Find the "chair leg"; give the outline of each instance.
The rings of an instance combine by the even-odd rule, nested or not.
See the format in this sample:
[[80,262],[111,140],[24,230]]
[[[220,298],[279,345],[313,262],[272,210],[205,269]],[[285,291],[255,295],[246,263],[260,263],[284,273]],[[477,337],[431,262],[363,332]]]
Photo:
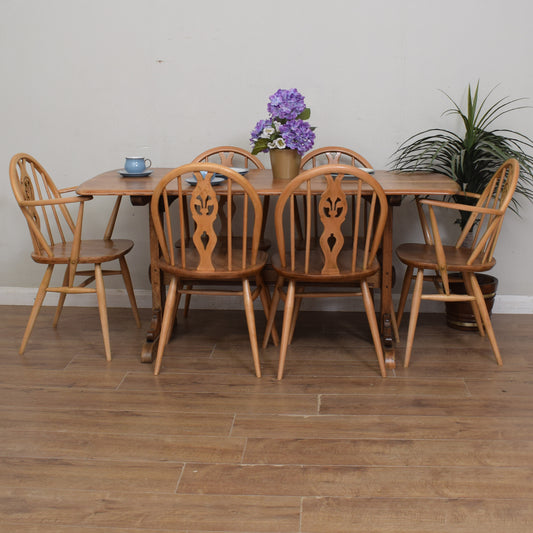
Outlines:
[[[63,308],[65,299],[66,297],[66,293],[59,293],[59,298],[55,314],[53,321],[53,328],[57,327],[58,322]],[[69,286],[69,280],[70,264],[68,263],[66,267],[64,276],[63,281],[63,287]]]
[[[473,300],[472,299],[471,304],[472,310],[474,315],[479,332],[481,336],[485,336],[485,332],[478,305],[477,306],[477,301]],[[471,296],[474,296],[473,288],[471,283],[470,278],[466,272],[462,275],[467,294]]]
[[266,348],[273,328],[278,305],[280,298],[280,292],[284,282],[284,278],[282,276],[278,276],[274,290],[271,302],[268,319],[263,340],[262,348]]
[[503,363],[491,322],[484,297],[476,277],[474,273],[469,273],[470,283],[471,283],[476,300],[485,328],[488,337],[491,345],[498,365],[502,365]]
[[177,293],[175,301],[173,306],[171,320],[171,326],[168,331],[168,335],[165,341],[165,346],[170,342],[170,338],[173,332],[175,327],[177,327],[177,314],[181,297],[181,292],[180,292],[183,287],[183,284],[178,278],[177,283],[176,293]]
[[[263,278],[261,274],[257,274],[256,279],[256,283],[260,290],[260,297],[266,318],[268,322],[270,315],[271,301],[270,294],[264,282]],[[279,346],[279,336],[275,325],[273,322],[271,332],[272,338],[275,346]]]
[[48,288],[53,271],[54,265],[48,265],[38,290],[23,337],[19,351],[20,356],[24,353],[25,349],[41,307],[45,297],[47,288]]
[[396,316],[397,329],[400,326],[411,283],[414,268],[408,265],[404,276],[398,308]]
[[121,256],[119,260],[121,271],[124,282],[128,295],[134,318],[138,328],[141,328],[141,323],[133,287],[129,269],[125,257]]
[[[290,333],[289,338],[289,345],[293,343],[292,342],[296,325],[297,320],[300,310],[302,302],[302,298],[295,295],[295,302],[293,315],[292,320]],[[303,286],[302,288],[298,290],[296,294],[300,293],[304,291],[304,290]]]
[[[190,308],[191,294],[186,294],[184,305],[184,311],[183,316],[186,318],[188,316],[189,308]],[[187,285],[186,288],[191,289],[192,289],[192,285]]]
[[281,381],[283,374],[291,327],[293,317],[295,298],[295,280],[290,280],[288,285],[284,311],[282,331],[282,336],[280,346],[279,362],[277,379]]
[[382,378],[387,376],[381,339],[372,296],[370,290],[366,281],[361,281],[361,288],[365,310],[370,328],[379,365]]
[[242,283],[243,289],[243,293],[244,305],[248,328],[256,376],[261,378],[261,373],[259,357],[258,345],[253,305],[253,301],[250,286],[248,279],[243,279]]
[[169,338],[172,327],[174,315],[173,314],[177,297],[177,290],[178,282],[176,277],[172,277],[170,282],[164,309],[156,358],[154,368],[154,375],[158,375],[161,367],[164,351]]
[[418,269],[412,299],[410,317],[407,340],[404,365],[406,369],[409,365],[414,339],[414,336],[420,307],[424,278],[424,269]]
[[104,344],[105,353],[107,361],[111,361],[111,357],[110,340],[107,314],[105,290],[101,266],[100,264],[95,264],[95,278],[97,298]]

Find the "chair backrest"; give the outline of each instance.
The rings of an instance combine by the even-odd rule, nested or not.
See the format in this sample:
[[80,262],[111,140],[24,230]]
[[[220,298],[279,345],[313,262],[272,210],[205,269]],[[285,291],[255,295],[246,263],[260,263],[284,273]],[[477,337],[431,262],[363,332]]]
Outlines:
[[[67,206],[69,199],[62,198],[60,193],[48,173],[36,159],[26,153],[19,153],[12,157],[9,168],[11,185],[18,204],[28,224],[34,248],[34,256],[53,258],[53,246],[71,239],[76,230],[76,225],[69,212]],[[79,197],[72,201],[80,204]],[[83,205],[83,201],[80,205],[80,215]]]
[[245,150],[237,147],[229,146],[219,146],[205,151],[193,159],[193,162],[210,162],[220,164],[229,167],[253,168],[264,169],[264,165],[262,163],[256,156]]
[[468,234],[472,231],[473,235],[471,247],[472,252],[467,264],[480,260],[484,263],[492,260],[494,252],[501,229],[505,213],[511,201],[518,182],[520,168],[517,159],[509,159],[500,166],[484,190],[476,204],[475,209],[471,214],[456,244],[457,249],[462,246]]
[[[275,226],[277,242],[282,266],[304,274],[319,273],[327,275],[348,275],[358,273],[367,269],[372,265],[381,242],[388,211],[388,205],[385,193],[377,181],[369,174],[355,167],[346,165],[324,165],[304,171],[291,181],[284,190],[278,201],[275,212]],[[320,226],[318,244],[321,250],[322,258],[319,265],[311,263],[311,251],[314,246],[313,224],[310,206],[314,196],[319,197],[317,218],[320,222]],[[304,247],[298,245],[299,240],[296,234],[296,216],[295,211],[296,197],[303,198],[307,210],[303,230]],[[343,224],[354,229],[351,237],[343,237]],[[353,198],[354,209],[348,213],[348,198]],[[302,257],[302,251],[304,257],[303,264],[298,264],[296,256]],[[363,200],[368,201],[369,209],[364,209]]]
[[[262,206],[258,195],[247,179],[229,168],[218,164],[196,162],[176,168],[168,173],[160,182],[154,192],[151,203],[151,214],[163,258],[169,265],[197,272],[221,272],[247,267],[256,263],[261,230]],[[189,213],[194,222],[194,232],[188,246],[175,247],[174,243],[177,237],[182,243],[187,242],[187,221]],[[231,213],[234,196],[243,198],[243,206],[238,216]],[[230,212],[227,217],[222,216],[219,204],[221,198],[225,199]],[[211,184],[211,177],[226,177],[225,183],[215,187]],[[245,239],[238,239],[234,228],[236,224],[239,229],[238,237],[244,235]],[[196,179],[196,184],[190,185],[185,179]],[[252,238],[251,246],[247,246],[248,232]]]
[[333,146],[328,146],[326,147],[318,148],[304,155],[301,162],[300,167],[302,170],[319,166],[326,164],[347,164],[352,166],[368,168],[373,168],[371,164],[362,156],[356,152],[348,148]]

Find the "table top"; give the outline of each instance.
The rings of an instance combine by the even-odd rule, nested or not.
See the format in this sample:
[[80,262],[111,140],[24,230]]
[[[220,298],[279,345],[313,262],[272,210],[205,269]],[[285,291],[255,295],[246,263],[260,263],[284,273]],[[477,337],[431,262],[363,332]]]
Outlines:
[[[173,168],[153,168],[150,177],[121,177],[118,169],[105,172],[83,182],[76,190],[77,194],[96,195],[135,196],[150,196],[159,182]],[[452,194],[459,190],[458,185],[452,180],[443,174],[417,172],[409,173],[404,173],[392,171],[376,170],[372,175],[381,185],[388,196],[399,196],[421,194]],[[270,169],[254,169],[247,172],[246,176],[260,195],[279,195],[287,184],[288,180],[274,180]],[[220,185],[217,189],[224,190],[226,186]]]

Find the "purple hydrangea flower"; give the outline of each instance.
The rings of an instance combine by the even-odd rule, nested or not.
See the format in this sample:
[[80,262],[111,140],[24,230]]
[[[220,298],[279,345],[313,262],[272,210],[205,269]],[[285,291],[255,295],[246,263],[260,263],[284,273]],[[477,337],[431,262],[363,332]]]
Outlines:
[[313,147],[315,135],[308,122],[298,119],[290,120],[280,126],[280,132],[282,137],[286,144],[287,148],[297,150],[302,155]]
[[256,142],[259,138],[265,127],[269,127],[273,124],[271,119],[267,119],[265,120],[259,120],[254,128],[251,133],[251,136],[250,141],[252,144]]
[[306,108],[303,96],[295,89],[280,89],[269,97],[268,111],[270,115],[269,119],[258,121],[251,133],[250,141],[253,146],[252,155],[261,152],[267,152],[272,149],[295,149],[302,155],[313,147],[315,136],[313,129],[304,119],[309,118],[310,110]]
[[280,89],[269,98],[268,111],[272,117],[289,120],[296,119],[305,109],[304,97],[299,93],[297,89]]

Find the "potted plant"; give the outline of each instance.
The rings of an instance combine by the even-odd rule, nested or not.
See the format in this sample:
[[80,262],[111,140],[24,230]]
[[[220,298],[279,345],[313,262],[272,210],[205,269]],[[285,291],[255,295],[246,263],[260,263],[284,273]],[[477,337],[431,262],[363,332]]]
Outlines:
[[295,89],[280,89],[270,97],[267,108],[270,115],[268,119],[259,121],[252,131],[250,140],[253,145],[252,154],[256,155],[260,152],[270,152],[271,163],[274,177],[281,179],[290,179],[298,174],[301,156],[313,147],[315,138],[314,129],[306,120],[310,117],[310,109],[306,107],[304,97]]
[[[520,162],[520,177],[515,194],[531,201],[533,200],[533,156],[525,151],[533,149],[533,141],[525,135],[510,129],[494,129],[494,123],[504,115],[529,107],[522,105],[523,98],[513,99],[505,97],[489,103],[494,88],[483,99],[479,97],[479,81],[474,88],[468,86],[466,108],[462,108],[450,97],[444,93],[453,105],[442,114],[459,118],[463,131],[459,133],[443,128],[428,129],[410,137],[400,146],[393,156],[393,165],[396,170],[405,171],[431,171],[447,175],[458,183],[463,194],[458,194],[451,197],[455,203],[476,204],[477,198],[467,195],[471,193],[479,194],[484,190],[494,173],[506,159],[515,158]],[[469,329],[477,327],[468,304],[467,310],[452,310],[455,316],[447,318],[449,325]],[[487,275],[483,275],[481,287],[486,294],[494,296],[497,282],[496,278]],[[471,213],[461,210],[460,216],[456,221],[462,230]],[[515,196],[511,209],[517,213],[520,204]],[[465,290],[458,282],[456,290]],[[492,304],[489,300],[486,304],[490,311]],[[451,305],[447,302],[447,312]]]

